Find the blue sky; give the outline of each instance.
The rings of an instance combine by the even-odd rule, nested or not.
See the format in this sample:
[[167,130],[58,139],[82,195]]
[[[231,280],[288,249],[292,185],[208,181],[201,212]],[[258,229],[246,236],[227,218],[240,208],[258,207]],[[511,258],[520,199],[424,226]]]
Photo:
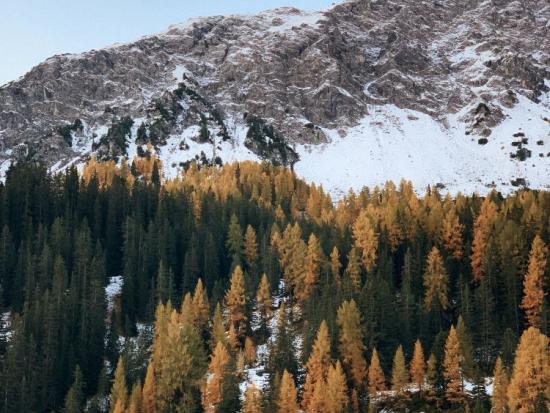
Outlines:
[[17,78],[25,73],[32,67],[53,54],[82,52],[94,48],[99,48],[118,42],[127,42],[145,35],[161,31],[171,24],[182,22],[190,17],[236,13],[251,13],[282,6],[292,6],[308,10],[318,10],[329,6],[336,0],[194,0],[9,0],[1,0],[0,23],[0,85]]

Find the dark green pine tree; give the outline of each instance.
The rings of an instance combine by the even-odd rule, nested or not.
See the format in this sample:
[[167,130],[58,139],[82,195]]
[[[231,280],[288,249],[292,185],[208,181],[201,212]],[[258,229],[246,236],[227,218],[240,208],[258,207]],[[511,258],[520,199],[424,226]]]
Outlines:
[[200,276],[200,269],[198,250],[199,252],[198,237],[194,232],[191,238],[189,249],[186,251],[184,260],[183,269],[182,292],[184,294],[188,292],[192,292]]
[[15,252],[12,236],[8,226],[4,224],[0,237],[0,288],[2,292],[2,302],[6,305],[10,305],[12,301],[13,288],[14,284],[14,280]]
[[231,262],[230,273],[237,266],[242,264],[243,246],[243,237],[242,230],[237,217],[234,213],[231,217],[228,231],[226,243],[226,247],[228,252],[228,256]]
[[292,317],[289,314],[289,309],[283,302],[276,314],[276,331],[275,340],[269,353],[268,370],[272,384],[276,375],[280,376],[285,369],[295,377],[298,375],[298,361],[295,354],[294,348],[295,336],[291,321]]
[[159,266],[157,277],[156,291],[157,301],[158,302],[166,303],[169,300],[173,300],[173,273],[171,269],[167,268],[161,259]]

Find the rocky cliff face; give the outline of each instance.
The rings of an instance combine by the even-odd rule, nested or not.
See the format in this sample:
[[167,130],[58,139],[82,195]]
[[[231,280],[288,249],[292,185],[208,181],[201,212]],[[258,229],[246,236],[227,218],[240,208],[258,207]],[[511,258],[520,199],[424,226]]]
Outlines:
[[[11,160],[40,158],[56,169],[84,159],[93,152],[106,159],[135,155],[145,143],[152,143],[163,156],[169,176],[194,157],[206,162],[253,158],[293,165],[308,178],[318,178],[332,189],[378,183],[386,179],[411,178],[420,185],[440,183],[456,189],[477,189],[489,186],[507,187],[517,178],[536,186],[544,186],[550,162],[549,112],[550,60],[550,7],[546,0],[428,1],[404,0],[355,0],[342,3],[324,12],[306,13],[290,7],[250,16],[220,16],[196,19],[131,43],[77,55],[54,56],[31,70],[27,75],[0,88],[0,163],[5,169]],[[322,153],[345,158],[346,141],[359,142],[363,156],[355,159],[356,166],[343,162],[342,182],[329,182],[314,169]],[[452,168],[421,163],[431,153],[434,158],[448,157]],[[421,138],[422,148],[399,144],[400,136],[410,143]],[[405,158],[399,175],[391,174],[399,157]],[[412,168],[432,169],[420,175]],[[489,164],[476,169],[474,162]],[[368,164],[383,171],[371,172]],[[439,153],[437,146],[446,147],[445,153]]]

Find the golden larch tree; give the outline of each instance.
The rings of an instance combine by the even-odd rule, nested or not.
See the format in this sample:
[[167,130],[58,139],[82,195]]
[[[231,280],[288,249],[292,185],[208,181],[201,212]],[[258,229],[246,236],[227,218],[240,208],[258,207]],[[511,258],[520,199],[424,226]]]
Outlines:
[[248,270],[250,271],[254,269],[258,256],[258,249],[257,238],[256,233],[254,229],[251,225],[248,225],[245,232],[244,239],[244,252]]
[[522,335],[515,355],[513,371],[508,390],[508,406],[511,413],[526,413],[533,412],[538,403],[546,403],[546,409],[550,408],[549,404],[550,396],[550,350],[548,337],[541,333],[537,328],[529,327]]
[[305,269],[303,283],[302,282],[303,288],[299,291],[297,291],[297,298],[302,301],[306,300],[310,297],[318,283],[320,273],[321,265],[323,261],[323,253],[318,238],[312,233],[308,240],[307,250],[305,262]]
[[202,390],[202,402],[205,413],[213,413],[217,412],[217,408],[223,399],[223,386],[225,377],[230,360],[230,356],[222,342],[218,342],[211,357],[211,359],[208,370],[208,379]]
[[410,376],[413,382],[416,386],[421,394],[424,383],[426,367],[423,349],[420,340],[417,339],[415,343],[413,355],[410,365]]
[[361,255],[362,262],[367,272],[369,272],[373,269],[377,259],[378,239],[378,234],[375,229],[375,227],[367,210],[362,210],[353,226],[353,236],[355,241],[355,245]]
[[339,328],[339,345],[338,349],[343,363],[349,375],[353,382],[355,388],[359,389],[362,387],[367,374],[367,364],[364,355],[364,350],[360,312],[354,300],[351,300],[343,302],[337,312],[337,324]]
[[245,340],[244,351],[245,359],[248,365],[253,366],[256,361],[256,348],[253,341],[251,337],[247,336]]
[[461,259],[463,255],[463,239],[462,234],[464,230],[464,226],[460,222],[454,207],[447,213],[443,222],[442,235],[442,242],[447,253],[455,260]]
[[218,342],[222,342],[224,345],[227,342],[226,337],[226,329],[224,323],[221,307],[220,303],[217,303],[215,308],[212,322],[211,335],[212,340],[211,341],[211,347],[214,349]]
[[199,279],[196,286],[193,297],[193,309],[192,307],[194,325],[200,330],[204,330],[208,327],[209,315],[209,304],[207,294],[201,279]]
[[154,367],[153,360],[148,365],[146,373],[145,380],[142,391],[142,413],[156,413],[155,404],[155,388]]
[[265,272],[262,277],[257,291],[256,298],[257,308],[263,321],[266,322],[272,315],[272,299],[270,286],[268,278]]
[[231,323],[230,322],[229,327],[229,328],[227,332],[227,342],[231,351],[235,352],[239,349],[240,345],[239,337],[237,331],[235,327],[235,324]]
[[455,404],[463,404],[466,400],[466,396],[464,391],[462,369],[461,371],[462,353],[458,336],[455,327],[451,326],[445,345],[445,351],[443,365],[444,369],[443,373],[445,380],[445,397],[448,402]]
[[392,390],[398,393],[402,394],[406,390],[406,386],[409,384],[409,373],[406,366],[406,363],[402,345],[399,345],[397,349],[393,360],[392,373]]
[[379,392],[385,391],[386,387],[385,382],[385,378],[384,373],[381,367],[380,362],[376,348],[374,348],[372,353],[371,362],[368,371],[368,391],[371,396],[375,395]]
[[327,323],[322,321],[317,334],[313,347],[306,365],[306,377],[302,402],[303,409],[307,411],[312,400],[315,391],[315,387],[319,384],[321,385],[325,382],[329,367],[331,364],[330,348],[331,346]]
[[240,266],[236,266],[231,278],[231,285],[225,296],[225,300],[229,315],[229,321],[231,325],[233,325],[239,336],[243,334],[245,329],[244,323],[246,322],[246,305],[245,284],[243,271]]
[[128,396],[128,391],[126,381],[126,377],[124,360],[122,356],[118,358],[117,366],[115,372],[114,379],[111,391],[110,400],[110,411],[114,413],[117,404],[120,404],[123,412],[126,407]]
[[327,409],[326,388],[326,381],[321,379],[315,386],[313,394],[309,403],[309,407],[306,411],[309,413],[326,413]]
[[293,224],[295,225],[288,224],[284,231],[282,236],[278,235],[278,231],[272,232],[271,242],[278,254],[279,258],[279,262],[284,279],[289,289],[295,292],[301,291],[304,277],[305,267],[305,261],[307,250],[307,246],[301,237],[302,235],[301,229],[298,223]]
[[246,389],[244,395],[244,401],[242,411],[244,413],[263,413],[262,396],[260,390],[253,384],[249,384]]
[[545,295],[544,288],[544,278],[547,265],[547,258],[548,248],[538,234],[533,241],[529,259],[528,269],[524,279],[523,288],[523,298],[521,306],[525,312],[526,318],[530,326],[538,328],[541,326]]
[[447,296],[448,292],[448,285],[449,281],[447,272],[444,265],[443,259],[437,247],[434,246],[427,257],[427,262],[423,280],[424,282],[425,292],[424,305],[426,309],[433,308],[436,303],[443,309],[448,308],[448,300]]
[[299,409],[297,398],[297,390],[294,381],[293,376],[285,369],[283,373],[280,385],[279,391],[279,395],[277,401],[277,413],[297,413]]
[[507,393],[509,382],[508,374],[500,356],[496,361],[493,376],[493,390],[491,399],[492,407],[492,411],[495,413],[505,413],[507,405]]
[[490,197],[486,197],[481,206],[480,212],[474,224],[471,259],[472,274],[475,281],[479,282],[484,275],[486,262],[486,252],[493,225],[497,217],[497,207]]
[[336,285],[340,285],[341,283],[341,277],[340,273],[342,266],[341,262],[340,261],[340,255],[337,247],[335,246],[332,251],[330,255],[331,273],[333,279]]
[[194,324],[195,320],[194,315],[193,298],[191,293],[187,292],[184,297],[182,301],[180,313],[180,321],[183,323]]
[[117,400],[112,410],[112,413],[125,413],[125,409],[122,400]]
[[347,393],[346,377],[339,361],[337,361],[334,365],[330,366],[329,370],[327,374],[325,394],[325,413],[342,413],[347,412],[347,408],[349,403],[349,399]]
[[129,406],[126,413],[142,413],[143,409],[142,390],[141,384],[139,381],[133,385],[131,395],[130,394]]

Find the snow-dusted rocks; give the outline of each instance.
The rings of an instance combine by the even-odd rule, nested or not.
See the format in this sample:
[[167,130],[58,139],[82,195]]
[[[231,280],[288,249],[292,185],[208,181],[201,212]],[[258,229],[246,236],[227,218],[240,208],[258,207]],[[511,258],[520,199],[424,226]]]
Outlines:
[[[253,15],[198,18],[137,41],[77,55],[54,56],[31,70],[27,75],[0,88],[0,178],[13,159],[42,159],[55,170],[81,162],[94,151],[102,157],[134,156],[145,142],[152,141],[162,159],[169,178],[190,161],[219,162],[246,159],[266,159],[292,165],[300,175],[324,185],[334,193],[404,178],[412,180],[418,188],[439,183],[452,191],[485,191],[492,186],[507,192],[519,185],[547,187],[550,164],[550,27],[550,7],[544,0],[458,2],[450,0],[426,1],[350,0],[322,12],[308,13],[290,7]],[[123,122],[129,116],[133,125]]]

